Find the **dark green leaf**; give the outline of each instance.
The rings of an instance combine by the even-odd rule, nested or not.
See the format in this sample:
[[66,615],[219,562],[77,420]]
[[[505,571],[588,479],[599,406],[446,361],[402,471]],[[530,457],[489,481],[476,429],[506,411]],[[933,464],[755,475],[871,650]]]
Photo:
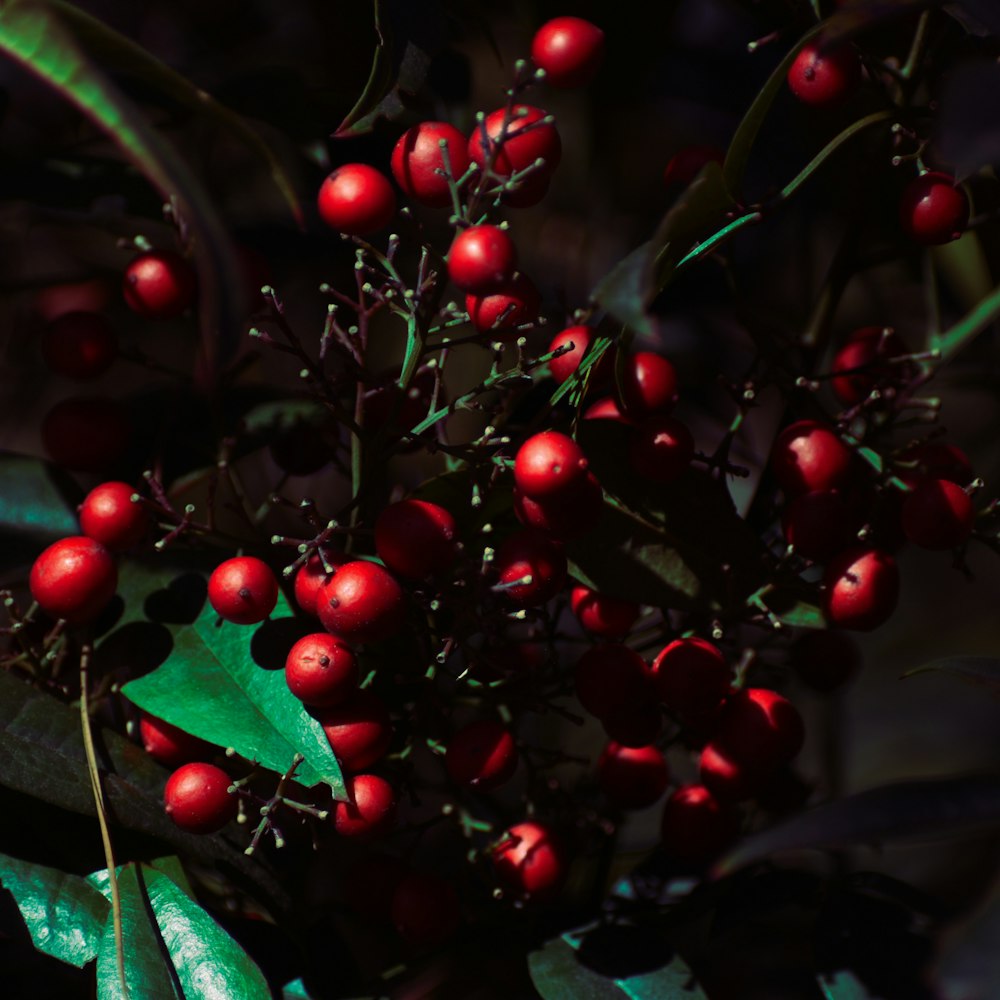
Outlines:
[[292,398],[275,400],[257,405],[247,413],[243,419],[244,426],[248,434],[264,434],[268,432],[286,430],[299,425],[323,427],[330,419],[329,412],[316,400],[305,398]]
[[864,986],[851,972],[841,971],[829,978],[820,977],[818,984],[825,1000],[869,1000],[872,996]]
[[0,530],[56,539],[80,533],[74,506],[83,498],[76,484],[57,469],[37,459],[11,453],[0,454]]
[[910,670],[903,674],[903,679],[926,673],[943,673],[950,674],[969,684],[986,687],[995,698],[1000,698],[1000,659],[991,657],[971,656],[958,656],[939,659]]
[[297,752],[306,757],[295,776],[308,787],[326,781],[339,799],[347,799],[342,774],[321,726],[289,691],[282,668],[290,645],[305,632],[301,621],[294,618],[282,594],[269,622],[251,628],[220,621],[209,604],[191,626],[175,630],[173,649],[167,661],[154,672],[124,685],[123,693],[140,708],[216,745],[233,748],[239,754],[281,774],[289,768]]
[[887,840],[953,833],[1000,824],[1000,777],[963,777],[915,781],[883,786],[816,807],[776,826],[747,838],[717,864],[716,875],[725,875],[780,851],[841,847],[854,844],[877,844]]
[[758,605],[765,608],[786,626],[819,629],[827,627],[823,611],[814,601],[811,594],[799,594],[791,590],[778,588],[763,595]]
[[62,961],[81,968],[97,955],[102,933],[110,907],[105,899],[83,878],[0,854],[0,884],[12,894],[35,946],[40,951]]
[[301,978],[286,983],[282,990],[282,1000],[312,1000],[308,991]]
[[652,272],[656,249],[655,243],[651,240],[641,245],[620,261],[601,281],[592,293],[591,298],[598,303],[614,317],[638,333],[649,335],[652,331],[652,324],[647,312],[652,296]]

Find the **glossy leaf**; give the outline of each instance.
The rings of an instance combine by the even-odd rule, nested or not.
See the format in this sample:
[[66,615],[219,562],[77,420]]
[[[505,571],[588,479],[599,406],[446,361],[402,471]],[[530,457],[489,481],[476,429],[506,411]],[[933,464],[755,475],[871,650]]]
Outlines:
[[905,672],[901,677],[908,678],[927,673],[943,673],[952,675],[969,684],[985,687],[996,698],[1000,698],[1000,659],[992,657],[970,656],[956,656],[936,660]]
[[22,861],[0,853],[0,885],[12,894],[34,944],[38,950],[64,962],[81,968],[97,955],[103,930],[110,907],[102,895],[83,878],[40,865]]
[[0,501],[0,531],[8,531],[55,539],[80,533],[75,506],[83,497],[77,485],[60,470],[37,459],[12,453],[0,454],[0,481],[4,482]]
[[782,851],[842,847],[855,844],[877,844],[889,840],[960,832],[976,828],[1000,825],[1000,777],[961,777],[915,781],[883,786],[815,807],[771,828],[748,837],[716,865],[715,874],[721,876]]
[[289,691],[282,670],[289,647],[310,628],[293,616],[282,594],[269,622],[250,627],[220,621],[209,604],[190,627],[175,630],[173,650],[167,660],[154,672],[125,684],[122,692],[141,709],[210,742],[225,747],[278,773],[286,772],[297,752],[306,757],[295,777],[308,787],[325,781],[339,798],[346,798],[342,774],[321,726]]

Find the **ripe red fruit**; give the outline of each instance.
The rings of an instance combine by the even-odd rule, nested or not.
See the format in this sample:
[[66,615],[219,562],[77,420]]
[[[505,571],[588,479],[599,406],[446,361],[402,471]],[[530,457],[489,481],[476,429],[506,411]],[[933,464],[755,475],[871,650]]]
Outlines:
[[782,517],[782,528],[787,542],[795,547],[796,551],[807,559],[824,562],[851,543],[852,539],[852,515],[838,491],[814,491],[792,498],[788,504]]
[[575,688],[578,699],[587,711],[598,718],[603,718],[619,710],[626,710],[643,701],[651,701],[652,691],[649,670],[644,660],[638,653],[619,643],[601,643],[587,650],[578,661],[575,670]]
[[398,885],[391,902],[391,919],[399,934],[410,947],[420,949],[437,947],[446,943],[455,935],[461,920],[460,903],[454,889],[447,881],[431,873],[415,872],[404,877]]
[[595,76],[603,60],[605,39],[603,31],[595,25],[579,17],[561,16],[548,21],[539,28],[532,41],[531,56],[533,63],[545,72],[547,83],[558,88],[573,88],[583,86]]
[[141,541],[149,530],[150,518],[148,511],[141,502],[132,502],[131,498],[135,492],[129,484],[112,480],[95,487],[84,500],[80,509],[80,525],[85,535],[100,542],[113,551],[127,550]]
[[350,909],[374,920],[389,920],[393,897],[398,886],[409,873],[409,867],[403,860],[388,854],[374,853],[352,862],[345,875],[344,890],[345,900]]
[[694,442],[691,433],[683,423],[673,417],[654,415],[635,428],[629,441],[629,461],[634,472],[644,478],[659,484],[668,484],[681,476],[689,466],[694,454]]
[[549,361],[549,368],[554,381],[561,385],[576,371],[593,340],[593,332],[588,326],[577,325],[566,328],[555,336],[549,344],[548,352],[553,352],[565,345],[572,345],[570,350]]
[[702,784],[719,800],[726,802],[740,802],[754,797],[765,785],[776,766],[769,763],[759,766],[731,755],[725,747],[710,742],[702,750],[699,760],[699,772]]
[[103,278],[89,278],[81,280],[63,283],[41,288],[36,292],[31,308],[42,320],[51,321],[69,312],[82,312],[95,313],[104,311],[111,302],[112,292],[108,282]]
[[676,187],[687,187],[701,171],[705,165],[711,162],[722,164],[725,158],[725,151],[717,147],[704,145],[692,145],[679,150],[668,162],[663,175],[663,183],[666,188]]
[[[319,591],[331,577],[327,572],[323,561],[318,553],[313,553],[297,571],[294,580],[294,597],[300,608],[307,614],[317,616],[317,602]],[[335,570],[347,560],[344,556],[332,553],[324,548],[324,555],[332,570]]]
[[374,774],[359,774],[352,777],[346,777],[345,782],[349,799],[345,802],[339,801],[334,803],[332,811],[333,824],[337,834],[343,837],[365,839],[373,838],[384,832],[394,824],[396,809],[396,801],[393,787],[384,779]]
[[616,400],[612,397],[605,397],[590,405],[583,413],[583,419],[606,419],[629,426],[634,426],[635,421],[623,414]]
[[29,585],[32,597],[46,613],[55,618],[61,618],[74,625],[89,622],[98,616],[114,595],[117,587],[117,570],[113,556],[104,545],[88,537],[72,536],[53,543],[37,557],[30,572]]
[[622,411],[633,419],[641,419],[656,413],[665,413],[675,406],[677,395],[677,377],[673,366],[667,358],[652,352],[639,352],[626,359],[622,375]]
[[833,430],[813,420],[800,420],[786,427],[778,436],[772,449],[771,466],[780,487],[790,496],[815,491],[830,491],[847,485],[852,475],[852,453]]
[[861,667],[861,652],[855,640],[847,633],[834,630],[813,630],[805,633],[791,645],[789,652],[789,663],[801,680],[812,689],[822,692],[834,691],[848,682]]
[[[838,351],[833,360],[831,370],[836,376],[830,380],[833,391],[842,404],[853,406],[863,401],[881,381],[891,377],[894,371],[902,371],[898,366],[878,363],[879,359],[889,359],[905,352],[905,345],[890,331],[878,326],[869,326],[857,330],[851,334],[847,343]],[[865,372],[853,371],[860,368],[868,368]]]
[[907,496],[902,509],[902,525],[907,538],[920,547],[933,550],[941,550],[953,548],[966,540],[971,534],[975,518],[975,512],[972,499],[960,486],[946,479],[925,479]]
[[117,336],[106,318],[99,314],[78,311],[64,314],[51,322],[43,334],[42,349],[45,362],[49,369],[57,374],[83,381],[97,378],[109,369],[117,356],[118,350]]
[[805,737],[805,728],[801,715],[791,702],[773,690],[761,688],[747,688],[735,692],[727,699],[712,739],[716,747],[737,762],[753,769],[773,768],[781,763],[787,763],[801,751]]
[[709,641],[695,637],[673,640],[654,659],[651,670],[658,696],[668,709],[683,719],[700,719],[716,709],[729,690],[731,672],[721,651]]
[[517,747],[510,733],[501,723],[491,720],[481,720],[468,725],[455,734],[448,742],[445,757],[445,766],[449,777],[456,785],[474,787],[480,790],[489,790],[504,784],[515,773],[519,757]]
[[71,471],[90,472],[103,472],[122,458],[130,443],[131,429],[127,410],[115,400],[101,397],[75,397],[58,402],[44,417],[41,432],[43,446],[50,459],[56,464]]
[[477,295],[487,294],[509,281],[513,277],[517,264],[517,253],[513,242],[507,232],[494,225],[476,225],[463,230],[455,237],[448,254],[447,262],[449,278],[458,287],[464,291]]
[[519,208],[527,208],[538,204],[545,196],[550,188],[551,176],[547,170],[543,168],[534,171],[514,181],[506,182],[501,198],[501,202],[508,207]]
[[433,207],[443,207],[451,204],[451,196],[447,177],[442,175],[446,168],[441,143],[446,146],[452,178],[457,181],[464,175],[469,165],[466,139],[462,132],[450,124],[432,121],[413,126],[401,135],[394,148],[391,159],[391,168],[395,180],[408,196],[425,205]]
[[553,499],[572,495],[586,477],[588,463],[579,445],[571,438],[557,431],[545,431],[534,435],[523,443],[516,454],[513,470],[515,483],[520,492],[532,499],[539,500]]
[[967,486],[973,478],[973,469],[971,461],[961,449],[954,445],[935,441],[921,443],[908,448],[898,456],[898,462],[906,464],[910,468],[900,468],[897,473],[908,486],[915,487],[923,478],[946,479],[961,486]]
[[210,576],[208,586],[208,599],[213,609],[225,620],[242,625],[256,624],[266,619],[277,604],[278,584],[271,567],[256,557],[243,556],[230,559],[217,566]]
[[520,328],[534,323],[538,320],[541,303],[540,294],[531,279],[520,272],[487,295],[466,295],[465,308],[475,329],[482,334],[489,334],[491,340],[507,343],[517,339],[521,334]]
[[492,168],[497,175],[504,177],[533,165],[541,158],[545,164],[543,170],[548,174],[557,166],[561,157],[561,140],[554,124],[538,124],[548,114],[540,108],[520,104],[513,107],[512,116],[504,128],[507,114],[506,109],[499,109],[486,116],[482,124],[474,128],[468,142],[468,153],[471,160],[484,167],[489,157],[495,153]]
[[303,637],[294,644],[288,654],[285,665],[285,678],[291,693],[308,705],[322,707],[338,705],[347,700],[355,691],[359,682],[359,667],[353,651],[344,643],[328,633],[316,633]]
[[335,230],[350,235],[362,236],[374,233],[388,225],[396,210],[395,194],[389,181],[381,172],[364,163],[350,163],[337,168],[324,180],[319,190],[317,203],[320,216],[326,224]]
[[900,203],[899,213],[902,229],[910,239],[922,245],[937,245],[947,243],[960,237],[968,224],[970,208],[968,199],[963,189],[955,185],[954,178],[944,173],[930,172],[919,176],[910,182],[904,190]]
[[372,692],[366,689],[358,689],[345,703],[318,711],[316,717],[322,726],[335,756],[345,772],[358,772],[372,765],[384,755],[390,744],[392,736],[392,724],[384,702]]
[[379,514],[375,524],[375,547],[379,556],[390,570],[404,577],[419,579],[444,573],[453,565],[457,552],[456,542],[457,528],[453,515],[441,505],[415,499],[408,499],[389,505]]
[[636,748],[646,746],[654,742],[659,735],[662,725],[662,715],[653,695],[650,685],[648,691],[636,701],[618,706],[605,713],[601,719],[602,726],[609,739],[630,748]]
[[393,575],[383,567],[374,562],[359,560],[342,564],[330,580],[320,589],[316,605],[318,615],[324,627],[333,634],[353,643],[367,643],[389,638],[400,630],[405,622],[407,609],[405,594]]
[[187,260],[175,251],[166,249],[145,251],[132,259],[125,269],[123,280],[123,295],[128,306],[142,317],[153,319],[170,319],[178,316],[193,304],[196,291],[196,278],[195,271]]
[[238,806],[236,797],[228,792],[231,782],[226,772],[212,764],[193,761],[178,768],[167,781],[164,794],[164,804],[167,813],[177,826],[189,832],[203,834],[214,833],[226,826],[237,814]]
[[520,896],[543,899],[555,895],[564,880],[568,867],[565,853],[556,835],[548,826],[532,821],[527,821],[513,826],[506,832],[504,840],[492,850],[492,860],[498,878]]
[[211,746],[207,742],[180,729],[160,719],[144,714],[139,721],[139,735],[146,752],[161,764],[174,768],[207,755],[211,752]]
[[666,802],[661,823],[663,845],[668,854],[687,864],[703,864],[712,860],[737,837],[740,827],[739,813],[733,806],[719,802],[704,785],[692,784],[677,789]]
[[824,50],[821,42],[811,42],[803,48],[792,63],[787,76],[788,85],[798,100],[811,107],[829,107],[842,103],[855,89],[861,80],[861,63],[857,52],[848,44],[832,46]]
[[884,623],[892,614],[898,601],[900,582],[898,567],[893,557],[879,550],[855,547],[840,554],[829,563],[825,576],[825,610],[828,623],[837,627],[863,631],[869,631]]
[[597,765],[598,782],[604,794],[616,807],[624,809],[639,809],[648,807],[660,798],[669,783],[669,770],[663,753],[656,746],[645,746],[636,748],[626,747],[614,742],[609,742],[603,751]]
[[567,495],[541,501],[527,497],[515,486],[513,493],[513,509],[519,521],[526,526],[536,528],[560,541],[566,541],[583,536],[595,527],[599,521],[604,507],[603,492],[598,481],[589,471],[577,488]]
[[[497,550],[493,564],[498,573],[505,597],[514,605],[521,608],[536,607],[546,603],[562,588],[565,579],[567,566],[564,552],[561,545],[536,529],[527,528],[513,534]],[[526,582],[521,582],[527,577],[531,578]]]
[[581,585],[572,587],[570,601],[572,612],[586,630],[602,637],[615,638],[623,636],[629,632],[639,616],[639,606],[632,602],[597,592]]

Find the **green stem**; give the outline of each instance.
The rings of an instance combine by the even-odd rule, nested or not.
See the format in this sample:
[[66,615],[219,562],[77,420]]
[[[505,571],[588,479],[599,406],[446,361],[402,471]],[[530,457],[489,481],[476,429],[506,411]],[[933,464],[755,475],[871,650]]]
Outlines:
[[941,362],[949,360],[978,334],[993,322],[1000,316],[1000,285],[988,295],[961,320],[940,336],[937,346],[941,352]]

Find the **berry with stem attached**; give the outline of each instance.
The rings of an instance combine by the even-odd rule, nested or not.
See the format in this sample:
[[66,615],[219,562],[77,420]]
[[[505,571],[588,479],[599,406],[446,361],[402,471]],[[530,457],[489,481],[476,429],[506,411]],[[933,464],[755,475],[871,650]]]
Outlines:
[[505,230],[493,225],[483,224],[464,229],[454,238],[447,259],[448,274],[451,281],[462,290],[473,295],[482,296],[490,293],[511,280],[517,267],[517,253],[513,242]]
[[892,556],[877,549],[854,547],[838,555],[828,564],[824,580],[825,588],[825,611],[828,622],[835,627],[864,631],[875,629],[890,617],[898,601],[900,586],[899,570]]
[[447,151],[447,158],[451,171],[451,178],[456,181],[462,178],[469,166],[466,137],[456,128],[448,123],[432,121],[412,126],[397,141],[391,157],[391,169],[397,183],[407,195],[422,204],[432,207],[443,207],[453,204],[442,143]]
[[[556,127],[552,123],[539,124],[548,116],[544,110],[529,105],[517,104],[512,108],[509,120],[506,109],[497,109],[485,117],[482,126],[477,125],[473,130],[468,143],[468,153],[471,160],[484,167],[490,155],[494,153],[493,171],[504,178],[534,165],[539,159],[544,162],[543,171],[550,172],[557,166],[561,157],[561,141]],[[485,144],[483,133],[487,133]],[[500,144],[501,133],[504,139]]]
[[845,101],[857,87],[861,78],[861,63],[857,52],[847,43],[824,48],[821,42],[811,42],[801,49],[788,71],[787,82],[792,92],[801,103],[814,107],[832,107]]
[[570,599],[571,608],[580,623],[588,632],[607,638],[620,638],[630,631],[639,615],[639,606],[633,602],[595,591],[582,585],[572,587]]
[[567,568],[566,557],[561,545],[538,530],[528,528],[511,535],[496,552],[494,566],[499,576],[499,582],[508,601],[520,608],[537,607],[544,604],[558,593],[564,582]]
[[161,764],[174,768],[210,755],[211,745],[199,738],[188,733],[181,729],[153,716],[143,714],[139,724],[139,735],[144,748],[148,754]]
[[969,200],[962,188],[955,185],[954,178],[946,174],[938,172],[929,172],[916,177],[905,189],[900,201],[899,211],[900,223],[905,234],[916,243],[923,245],[941,245],[956,239],[963,233],[968,223],[970,211]]
[[407,607],[405,594],[392,573],[376,563],[365,560],[357,560],[342,564],[318,593],[316,605],[320,621],[329,632],[351,643],[368,643],[390,638],[400,630],[405,622]]
[[847,486],[853,473],[853,455],[832,429],[813,420],[799,420],[786,427],[777,437],[771,453],[771,468],[782,489],[790,496],[815,491],[829,491]]
[[148,511],[141,502],[133,502],[132,498],[135,492],[129,484],[118,481],[110,481],[95,487],[84,500],[80,509],[80,525],[85,535],[100,542],[113,551],[124,551],[138,544],[147,534],[151,521]]
[[359,689],[345,702],[333,707],[320,710],[315,713],[344,772],[359,772],[375,763],[386,753],[392,738],[392,722],[383,700],[367,689]]
[[387,831],[394,824],[396,811],[396,796],[391,784],[382,777],[372,774],[358,774],[352,777],[344,777],[349,801],[335,801],[332,811],[332,823],[339,836],[355,839],[371,839]]
[[359,683],[359,667],[354,653],[345,643],[328,633],[314,633],[299,640],[293,645],[286,658],[285,669],[286,681],[291,692],[305,704],[320,707],[330,707],[343,703],[353,695]]
[[504,838],[491,852],[494,868],[500,881],[521,897],[540,899],[548,898],[557,893],[565,878],[568,867],[566,854],[554,832],[546,825],[533,821],[528,821],[511,826],[506,832]]
[[570,496],[580,488],[586,476],[588,463],[581,448],[573,439],[557,431],[549,430],[533,435],[522,444],[515,457],[513,473],[516,487],[523,495],[538,501],[553,500]]
[[521,335],[520,328],[536,323],[539,317],[541,302],[540,294],[531,279],[521,272],[489,293],[480,295],[468,294],[465,300],[465,308],[474,327],[479,333],[489,336],[490,340],[509,343]]
[[416,499],[406,499],[390,505],[379,514],[375,524],[375,545],[378,555],[390,570],[406,578],[420,579],[445,573],[454,563],[457,553],[457,526],[453,515],[445,508],[437,504]]
[[484,790],[489,790],[504,784],[515,772],[518,762],[518,751],[510,732],[499,722],[492,720],[482,720],[466,726],[455,734],[448,742],[445,757],[445,766],[449,777],[456,785]]

